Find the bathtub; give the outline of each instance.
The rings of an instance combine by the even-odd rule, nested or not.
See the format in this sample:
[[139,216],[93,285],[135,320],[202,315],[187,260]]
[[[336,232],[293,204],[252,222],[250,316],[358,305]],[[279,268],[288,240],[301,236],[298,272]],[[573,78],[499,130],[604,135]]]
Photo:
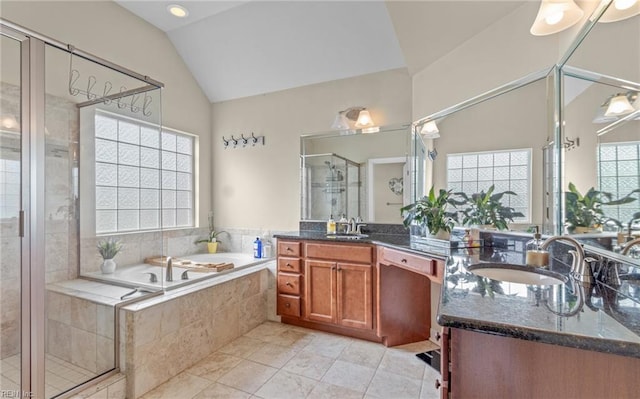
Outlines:
[[[270,259],[255,259],[251,254],[241,253],[217,253],[213,254],[195,254],[182,256],[178,259],[207,263],[234,263],[234,268],[218,272],[198,271],[178,266],[173,266],[173,281],[166,281],[166,267],[144,264],[137,264],[117,267],[113,274],[103,274],[99,271],[95,272],[84,273],[83,277],[94,279],[134,288],[141,288],[153,291],[163,290],[169,290],[213,278],[217,276],[233,273],[239,270],[268,261]],[[181,277],[186,270],[188,279],[184,281]],[[151,274],[155,275],[158,281],[153,283]]]

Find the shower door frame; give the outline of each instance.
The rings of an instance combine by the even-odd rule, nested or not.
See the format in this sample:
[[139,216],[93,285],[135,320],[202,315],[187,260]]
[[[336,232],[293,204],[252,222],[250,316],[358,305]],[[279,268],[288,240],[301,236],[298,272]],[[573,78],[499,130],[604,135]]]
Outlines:
[[[49,45],[152,85],[160,89],[164,87],[163,83],[43,35],[4,19],[0,18],[0,34],[20,42],[21,125],[21,153],[19,231],[21,245],[20,276],[21,293],[20,312],[20,352],[21,376],[20,397],[45,398],[45,373],[46,369],[45,344],[46,337],[45,326],[45,196],[45,47]],[[66,391],[60,396],[67,397],[120,372],[117,362],[114,369]]]

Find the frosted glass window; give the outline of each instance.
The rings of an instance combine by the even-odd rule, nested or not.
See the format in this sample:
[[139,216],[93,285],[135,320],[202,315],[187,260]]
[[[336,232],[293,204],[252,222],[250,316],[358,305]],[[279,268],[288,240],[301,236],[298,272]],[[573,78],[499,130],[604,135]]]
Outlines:
[[[176,227],[193,227],[193,210],[194,206],[193,191],[193,177],[196,142],[196,138],[190,135],[167,129],[161,129],[157,126],[97,110],[95,117],[96,189],[96,233],[101,234]],[[0,170],[0,178],[3,179],[5,174]]]
[[630,194],[640,186],[640,141],[632,142],[603,143],[598,145],[598,190],[611,194],[613,199],[618,199],[630,195],[637,200],[630,203],[617,206],[603,206],[602,209],[606,217],[614,219],[626,226],[631,220],[633,215],[640,210],[640,193]]
[[502,197],[503,204],[511,207],[523,213],[525,217],[516,219],[513,221],[525,223],[530,220],[530,208],[531,200],[529,190],[531,178],[531,149],[513,150],[475,153],[447,154],[447,189],[457,192],[463,191],[468,195],[488,190],[494,184],[494,192],[515,191],[516,196],[506,195]]

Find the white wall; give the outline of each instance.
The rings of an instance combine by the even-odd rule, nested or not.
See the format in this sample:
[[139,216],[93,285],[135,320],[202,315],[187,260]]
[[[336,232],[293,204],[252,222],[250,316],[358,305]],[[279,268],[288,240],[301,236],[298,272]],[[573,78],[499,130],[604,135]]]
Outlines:
[[[269,94],[213,104],[212,111],[213,140],[210,155],[215,161],[213,180],[215,188],[213,194],[216,225],[226,228],[297,230],[300,214],[300,194],[299,171],[300,135],[328,131],[337,112],[352,106],[364,106],[369,109],[376,124],[383,126],[409,122],[411,115],[411,80],[405,68],[277,92]],[[236,137],[243,133],[247,135],[252,133],[266,137],[266,146],[230,149],[223,149],[222,137],[229,138],[232,134]]]
[[[162,121],[165,126],[199,135],[203,155],[210,147],[210,104],[168,38],[163,32],[111,1],[2,1],[0,12],[1,17],[29,29],[66,43],[164,83],[165,87],[162,93]],[[210,202],[211,185],[210,181],[211,158],[204,155],[200,159],[199,168],[201,173],[199,181],[200,189],[198,199],[203,208],[199,219],[202,226],[207,226],[207,212]]]

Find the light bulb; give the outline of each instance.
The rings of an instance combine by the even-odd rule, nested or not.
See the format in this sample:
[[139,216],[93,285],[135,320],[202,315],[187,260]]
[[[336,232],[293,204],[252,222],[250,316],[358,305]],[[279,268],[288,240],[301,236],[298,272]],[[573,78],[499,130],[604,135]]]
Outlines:
[[357,121],[355,125],[357,127],[369,127],[374,125],[374,123],[369,112],[365,109],[362,109],[359,114]]
[[636,1],[638,0],[615,0],[614,3],[614,7],[618,10],[624,10],[628,9],[638,2]]
[[554,25],[558,23],[563,19],[564,15],[564,11],[560,10],[559,10],[550,14],[545,17],[545,22],[549,25]]
[[619,115],[629,113],[634,111],[634,107],[630,104],[629,100],[626,95],[622,94],[618,94],[610,100],[609,105],[605,113],[605,116]]

